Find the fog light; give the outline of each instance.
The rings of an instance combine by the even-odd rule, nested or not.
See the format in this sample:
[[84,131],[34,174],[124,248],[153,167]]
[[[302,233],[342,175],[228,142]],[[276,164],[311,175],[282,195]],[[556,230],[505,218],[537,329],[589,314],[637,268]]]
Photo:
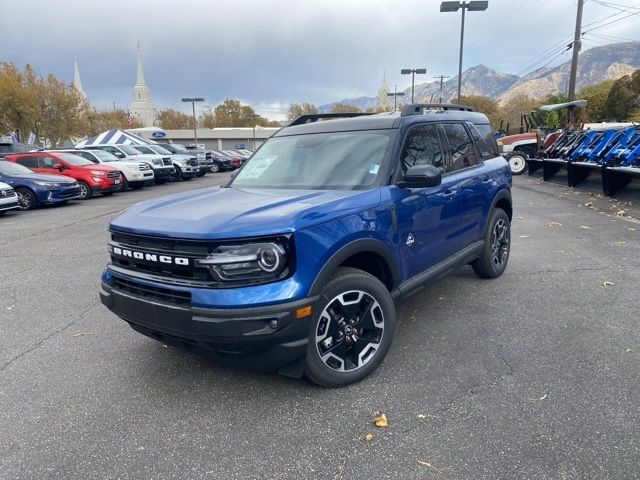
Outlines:
[[269,321],[269,324],[270,328],[275,329],[277,329],[278,325],[278,321],[275,319],[273,319]]

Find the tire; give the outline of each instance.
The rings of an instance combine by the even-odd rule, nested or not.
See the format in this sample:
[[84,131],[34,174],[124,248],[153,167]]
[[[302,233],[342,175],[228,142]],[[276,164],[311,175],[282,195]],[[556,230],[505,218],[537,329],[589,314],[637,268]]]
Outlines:
[[154,182],[157,185],[162,185],[166,183],[167,183],[168,179],[164,178],[160,179],[156,178],[155,177]]
[[510,251],[510,221],[505,211],[499,208],[495,208],[491,213],[484,237],[484,245],[481,256],[472,262],[471,265],[475,273],[481,278],[496,278],[500,276],[506,268],[508,262]]
[[182,171],[179,167],[175,167],[175,171],[174,176],[175,181],[183,181],[184,179],[182,172]]
[[90,187],[87,183],[81,181],[77,181],[80,187],[81,192],[80,193],[80,200],[87,200],[93,197],[93,193]]
[[211,165],[210,169],[211,173],[217,173],[221,171],[223,171],[222,170],[220,166],[217,162],[215,162]]
[[139,190],[143,188],[144,186],[144,182],[133,182],[129,184],[129,187],[134,190]]
[[[322,387],[342,387],[362,380],[376,369],[385,357],[391,344],[396,324],[396,312],[394,302],[387,288],[375,277],[363,271],[352,268],[339,268],[332,276],[323,288],[311,325],[307,350],[305,374],[308,379]],[[362,314],[368,311],[370,315]]]
[[516,152],[510,155],[508,160],[512,175],[520,175],[524,173],[527,168],[527,164],[526,155],[520,152]]
[[19,206],[20,210],[30,210],[35,209],[38,205],[37,197],[32,191],[26,188],[17,188],[16,193],[18,197]]
[[124,175],[122,175],[122,182],[121,186],[120,191],[124,192],[125,191],[129,188],[130,185],[128,181]]

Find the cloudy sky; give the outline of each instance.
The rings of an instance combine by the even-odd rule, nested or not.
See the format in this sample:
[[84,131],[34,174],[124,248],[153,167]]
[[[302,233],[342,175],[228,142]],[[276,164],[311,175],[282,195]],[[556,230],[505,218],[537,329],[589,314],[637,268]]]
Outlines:
[[[237,98],[254,106],[260,114],[279,120],[291,102],[329,103],[343,98],[375,95],[385,72],[392,88],[410,86],[410,77],[399,76],[402,67],[428,68],[427,81],[440,74],[454,76],[457,71],[460,13],[439,13],[440,0],[155,0],[2,0],[2,10],[12,21],[2,22],[0,41],[0,61],[34,65],[41,74],[52,73],[63,80],[72,81],[74,56],[78,58],[83,84],[91,102],[97,107],[126,106],[131,99],[135,80],[136,41],[141,40],[145,75],[157,107],[187,110],[178,100],[183,96],[202,96],[213,106],[228,97]],[[574,31],[576,0],[490,0],[488,11],[468,13],[465,34],[465,68],[482,63],[498,70],[520,74],[527,73],[527,65],[551,52],[537,67],[553,59],[552,65],[568,61],[570,53],[556,55],[554,48],[569,42]],[[626,40],[640,40],[640,2],[632,0],[586,0],[583,23],[585,30],[598,27],[584,36],[584,48]]]

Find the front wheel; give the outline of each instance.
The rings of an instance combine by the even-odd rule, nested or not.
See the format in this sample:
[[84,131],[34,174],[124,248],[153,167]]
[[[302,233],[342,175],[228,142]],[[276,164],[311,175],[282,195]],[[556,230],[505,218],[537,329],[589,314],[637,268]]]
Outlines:
[[213,173],[217,173],[222,170],[221,169],[217,162],[215,162],[211,165],[210,170]]
[[93,195],[93,193],[90,187],[87,183],[80,181],[78,182],[80,189],[80,198],[81,200],[85,200],[90,199]]
[[472,262],[471,265],[475,273],[482,278],[495,278],[501,275],[506,268],[508,262],[510,251],[510,221],[508,216],[505,211],[499,208],[495,208],[491,213],[486,231],[484,237],[484,244],[481,256]]
[[511,171],[513,175],[519,175],[523,174],[527,167],[526,155],[518,152],[513,154],[509,158],[509,164]]
[[19,208],[22,210],[31,210],[37,207],[38,203],[37,198],[34,193],[30,190],[26,188],[17,188],[16,193],[18,198]]
[[139,181],[141,182],[133,182],[129,183],[130,188],[134,190],[139,190],[143,188],[145,183],[144,181]]
[[396,314],[394,302],[388,290],[378,279],[363,271],[351,268],[340,268],[329,280],[323,289],[311,327],[308,342],[305,375],[316,384],[326,387],[341,387],[360,381],[374,371],[385,357],[390,347],[396,324]]

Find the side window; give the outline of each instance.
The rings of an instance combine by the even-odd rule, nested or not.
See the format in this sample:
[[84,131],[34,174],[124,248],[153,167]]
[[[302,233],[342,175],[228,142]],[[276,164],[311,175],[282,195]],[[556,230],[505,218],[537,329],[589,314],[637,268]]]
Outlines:
[[463,124],[457,123],[450,123],[448,124],[442,124],[443,129],[447,137],[451,152],[451,162],[453,171],[459,170],[473,166],[479,163],[473,142]]
[[43,156],[41,157],[37,157],[38,159],[38,164],[39,168],[52,168],[55,163],[60,163],[54,159],[50,157]]
[[80,151],[76,152],[73,152],[74,154],[82,157],[94,163],[98,163],[98,162],[94,156],[90,153],[85,151]]
[[32,156],[28,157],[17,158],[16,163],[17,163],[24,166],[28,168],[38,168],[38,157]]
[[492,158],[492,156],[487,145],[485,141],[480,134],[475,126],[471,123],[466,123],[467,127],[476,144],[480,153],[482,159],[488,159]]
[[411,127],[406,135],[400,158],[400,164],[404,175],[409,167],[416,165],[432,165],[440,169],[444,173],[444,163],[442,150],[436,126],[432,124],[424,124]]
[[491,158],[500,156],[499,148],[497,144],[493,130],[489,124],[479,124],[475,126],[482,137],[488,149]]
[[115,148],[116,147],[108,146],[103,146],[105,147],[101,147],[101,149],[109,153],[114,154],[120,151]]

